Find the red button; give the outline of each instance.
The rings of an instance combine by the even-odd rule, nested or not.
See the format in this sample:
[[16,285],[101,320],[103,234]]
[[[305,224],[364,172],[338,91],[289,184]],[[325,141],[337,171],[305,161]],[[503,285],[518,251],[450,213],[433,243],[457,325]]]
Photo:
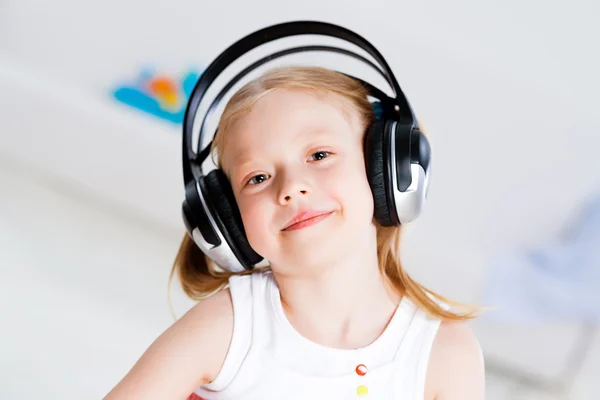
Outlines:
[[361,376],[362,376],[366,375],[367,371],[367,367],[363,364],[359,364],[356,368],[356,373]]

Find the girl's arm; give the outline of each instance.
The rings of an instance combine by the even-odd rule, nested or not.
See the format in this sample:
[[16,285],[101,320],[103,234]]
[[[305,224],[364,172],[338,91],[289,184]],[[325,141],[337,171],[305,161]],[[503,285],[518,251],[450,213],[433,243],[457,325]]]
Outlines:
[[224,290],[198,303],[154,341],[128,373],[103,400],[139,399],[150,400],[185,399],[200,386],[213,380],[218,373],[225,359],[232,335],[233,327],[233,310],[229,290]]
[[483,400],[485,396],[485,382],[484,361],[480,344],[470,328],[462,322],[442,322],[433,344],[427,374],[426,394],[425,399],[430,400]]

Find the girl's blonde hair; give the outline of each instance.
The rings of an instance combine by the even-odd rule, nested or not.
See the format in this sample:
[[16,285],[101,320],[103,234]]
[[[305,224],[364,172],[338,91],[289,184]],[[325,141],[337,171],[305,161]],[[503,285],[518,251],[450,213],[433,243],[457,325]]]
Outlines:
[[[220,161],[229,128],[237,121],[249,113],[255,103],[264,96],[276,89],[302,89],[317,94],[334,93],[345,99],[359,115],[364,129],[374,121],[374,109],[367,96],[368,92],[361,83],[349,77],[331,70],[319,67],[295,67],[276,68],[248,83],[233,95],[223,111],[211,148],[211,154],[217,154],[217,167],[222,168]],[[475,317],[480,308],[461,304],[450,300],[427,289],[412,279],[403,268],[400,258],[401,227],[386,227],[376,224],[378,261],[380,270],[383,275],[401,295],[406,296],[432,316],[449,320],[465,320]],[[181,283],[184,293],[193,300],[200,300],[226,287],[230,276],[251,273],[251,271],[232,273],[219,267],[200,250],[186,232],[182,241],[170,275],[169,286],[175,272]],[[438,301],[442,302],[462,312],[452,311],[440,305]]]

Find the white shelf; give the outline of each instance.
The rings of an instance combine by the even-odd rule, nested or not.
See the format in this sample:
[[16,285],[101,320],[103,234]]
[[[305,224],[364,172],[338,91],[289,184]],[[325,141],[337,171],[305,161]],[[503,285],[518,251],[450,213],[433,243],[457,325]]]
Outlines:
[[93,193],[100,200],[126,208],[131,212],[150,217],[170,228],[183,229],[180,212],[183,190],[181,167],[181,131],[176,125],[146,115],[113,101],[108,90],[103,98],[101,93],[96,95],[74,87],[67,82],[59,82],[20,63],[0,58],[0,157],[15,160],[44,176],[65,180]]

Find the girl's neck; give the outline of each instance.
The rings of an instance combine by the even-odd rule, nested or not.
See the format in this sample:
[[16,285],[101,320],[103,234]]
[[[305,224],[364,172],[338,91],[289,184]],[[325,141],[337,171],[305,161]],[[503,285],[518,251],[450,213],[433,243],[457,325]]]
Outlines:
[[302,277],[281,276],[273,271],[279,287],[283,309],[291,325],[304,337],[319,344],[329,347],[350,349],[364,347],[379,337],[387,325],[401,298],[381,274],[378,266],[376,240],[357,251],[349,252],[348,257],[337,264],[324,266],[321,273],[306,278]]

